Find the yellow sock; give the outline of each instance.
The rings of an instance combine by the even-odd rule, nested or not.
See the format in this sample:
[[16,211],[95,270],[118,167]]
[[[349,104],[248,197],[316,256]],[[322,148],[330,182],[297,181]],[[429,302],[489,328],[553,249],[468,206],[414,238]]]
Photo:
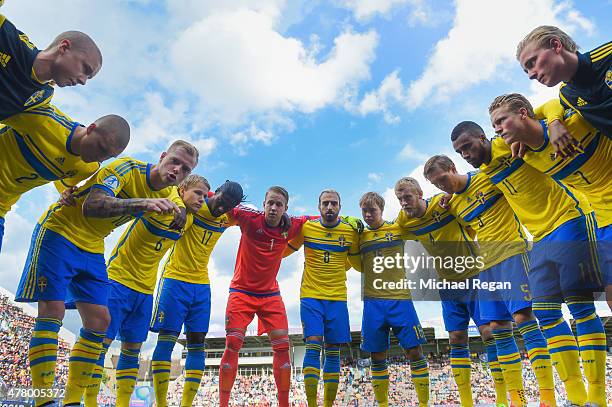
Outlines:
[[119,407],[129,407],[132,393],[133,393],[138,374],[139,358],[139,349],[122,349],[120,355],[117,366],[116,376],[117,384],[117,396],[116,405]]
[[157,407],[167,407],[167,396],[170,374],[171,362],[152,360],[152,371],[154,390],[156,398]]
[[471,358],[470,360],[468,345],[451,344],[451,356],[450,361],[454,379],[457,385],[460,397],[461,406],[466,407],[473,407],[473,400],[471,384]]
[[[607,405],[606,394],[606,336],[599,318],[594,313],[584,318],[576,320],[577,337],[584,374],[588,383],[588,391],[587,395],[588,402],[601,406]],[[595,332],[600,329],[602,332]]]
[[507,389],[502,370],[500,366],[499,361],[489,361],[489,366],[492,378],[493,378],[495,391],[496,395],[496,403],[499,407],[499,405],[507,405]]
[[429,371],[427,362],[424,358],[417,361],[410,361],[411,369],[411,373],[412,379],[419,402],[419,406],[427,406],[429,401]]
[[539,389],[540,403],[547,407],[556,407],[556,403],[554,391],[554,383],[551,359],[545,340],[538,324],[535,320],[531,320],[518,324],[518,328],[523,338],[525,347],[528,353],[528,356],[538,384]]
[[324,392],[324,407],[329,407],[333,406],[337,393],[339,383],[340,371],[340,349],[335,346],[325,348],[325,355],[323,372]]
[[183,392],[181,402],[181,407],[191,407],[200,385],[201,379],[203,374],[203,370],[186,370],[185,375],[185,380]]
[[81,328],[80,335],[77,341],[70,352],[68,379],[66,385],[64,400],[65,405],[71,404],[80,405],[84,392],[91,381],[93,372],[102,351],[102,342],[105,334]]
[[317,397],[318,387],[320,376],[320,369],[312,367],[305,367],[303,370],[304,382],[305,390],[307,401],[309,407],[317,407]]
[[[29,346],[28,358],[30,366],[30,372],[33,389],[49,389],[54,385],[57,353],[58,347],[58,333],[62,324],[60,320],[49,318],[36,318],[36,321]],[[38,397],[35,401],[35,405],[39,406],[52,400],[54,398]]]
[[[527,405],[527,401],[524,393],[521,358],[519,352],[516,342],[514,338],[512,329],[494,329],[492,332],[494,339],[494,343],[497,360],[501,369],[504,381],[510,395],[511,406],[522,407]],[[507,403],[507,397],[504,391],[503,401]]]
[[381,360],[372,360],[371,368],[372,378],[372,384],[375,397],[380,407],[388,407],[388,398],[389,380],[387,364],[386,358]]
[[104,363],[107,351],[110,345],[111,344],[103,343],[103,348],[97,363],[92,373],[92,377],[90,382],[85,390],[84,395],[84,401],[85,407],[97,407],[98,405],[97,400],[102,379],[104,368]]

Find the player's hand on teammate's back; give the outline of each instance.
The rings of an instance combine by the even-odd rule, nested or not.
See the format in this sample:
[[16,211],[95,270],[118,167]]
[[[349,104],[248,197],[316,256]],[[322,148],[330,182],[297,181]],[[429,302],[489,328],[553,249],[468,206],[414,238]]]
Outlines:
[[344,216],[343,218],[358,234],[362,233],[364,229],[364,225],[362,221],[358,218],[350,216]]
[[76,206],[76,201],[73,195],[77,188],[78,187],[74,186],[69,188],[68,188],[61,193],[58,202],[60,205],[69,206]]
[[285,212],[282,216],[281,219],[280,225],[282,233],[287,233],[290,229],[292,224],[290,216]]
[[510,146],[512,154],[512,158],[523,158],[525,154],[525,150],[526,146],[524,143],[517,142],[513,142]]
[[564,124],[558,120],[554,120],[548,124],[549,136],[550,141],[554,147],[557,154],[564,158],[572,157],[584,151],[577,140],[573,138]]
[[180,230],[178,231],[182,230],[186,223],[187,218],[187,214],[186,209],[187,208],[179,207],[179,212],[175,212],[173,221],[169,225],[171,229]]
[[166,198],[150,198],[146,200],[146,207],[145,212],[154,212],[160,214],[164,214],[179,213],[180,211],[179,207],[175,203],[170,200]]
[[450,207],[450,200],[452,199],[453,195],[454,194],[446,194],[438,201],[439,206],[445,209],[449,209]]

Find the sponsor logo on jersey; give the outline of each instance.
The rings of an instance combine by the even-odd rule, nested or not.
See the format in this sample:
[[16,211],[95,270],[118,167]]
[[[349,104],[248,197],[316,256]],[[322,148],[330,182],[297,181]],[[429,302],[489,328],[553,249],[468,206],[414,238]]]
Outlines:
[[612,89],[612,69],[611,69],[606,72],[606,73],[604,81],[607,86],[611,89]]

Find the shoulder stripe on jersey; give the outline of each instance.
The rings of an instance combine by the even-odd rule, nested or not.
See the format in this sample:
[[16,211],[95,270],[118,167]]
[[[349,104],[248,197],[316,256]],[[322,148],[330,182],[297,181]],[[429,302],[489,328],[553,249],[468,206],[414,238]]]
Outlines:
[[211,225],[198,218],[194,217],[194,224],[205,229],[220,233],[222,233],[228,228],[226,227],[219,227]]
[[180,233],[162,229],[152,224],[151,222],[144,218],[142,218],[143,223],[149,232],[157,236],[167,238],[175,241],[180,238]]
[[91,186],[91,189],[100,189],[108,193],[110,196],[115,197],[115,194],[113,190],[104,185],[100,184],[95,184]]
[[500,194],[492,197],[486,200],[485,203],[478,206],[472,211],[463,217],[464,221],[469,222],[473,221],[477,217],[495,205],[495,203],[503,196]]
[[359,249],[362,254],[381,249],[386,248],[400,246],[404,245],[402,240],[397,240],[395,241],[388,241],[371,244],[372,245],[363,246]]
[[23,157],[37,174],[43,178],[49,181],[54,181],[62,177],[57,175],[53,172],[37,158],[34,154],[26,144],[22,136],[14,130],[14,136],[17,143],[20,151]]
[[612,47],[609,49],[604,53],[596,57],[591,60],[592,63],[597,62],[607,57],[611,54],[612,54]]
[[590,52],[589,54],[591,58],[591,59],[593,63],[596,59],[600,59],[600,57],[607,55],[612,49],[612,42],[610,42]]
[[491,177],[491,181],[495,184],[497,184],[501,182],[510,175],[521,167],[524,163],[525,162],[521,159],[515,159],[510,166]]
[[25,111],[24,113],[44,116],[49,117],[53,119],[58,123],[67,129],[71,129],[73,127],[74,123],[59,115],[51,109],[41,108],[37,108]]
[[326,244],[310,242],[304,242],[304,247],[306,247],[315,250],[319,250],[333,252],[345,252],[349,250],[349,246],[345,246]]
[[565,178],[570,175],[576,171],[585,163],[591,158],[596,150],[599,143],[602,133],[598,132],[594,139],[589,144],[583,153],[577,156],[570,161],[571,162],[555,174],[552,175],[553,179],[559,181]]

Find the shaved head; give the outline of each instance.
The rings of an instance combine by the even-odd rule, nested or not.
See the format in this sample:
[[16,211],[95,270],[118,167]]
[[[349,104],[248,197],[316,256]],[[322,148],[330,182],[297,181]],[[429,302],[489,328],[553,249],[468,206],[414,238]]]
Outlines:
[[51,49],[59,45],[62,41],[66,40],[70,42],[74,50],[84,52],[90,54],[98,59],[100,66],[102,63],[102,54],[98,46],[90,36],[80,31],[67,31],[58,35],[46,49]]
[[97,119],[94,123],[96,126],[95,132],[96,131],[112,139],[113,147],[119,150],[123,151],[129,142],[130,138],[130,127],[128,122],[123,117],[114,114],[110,114]]

